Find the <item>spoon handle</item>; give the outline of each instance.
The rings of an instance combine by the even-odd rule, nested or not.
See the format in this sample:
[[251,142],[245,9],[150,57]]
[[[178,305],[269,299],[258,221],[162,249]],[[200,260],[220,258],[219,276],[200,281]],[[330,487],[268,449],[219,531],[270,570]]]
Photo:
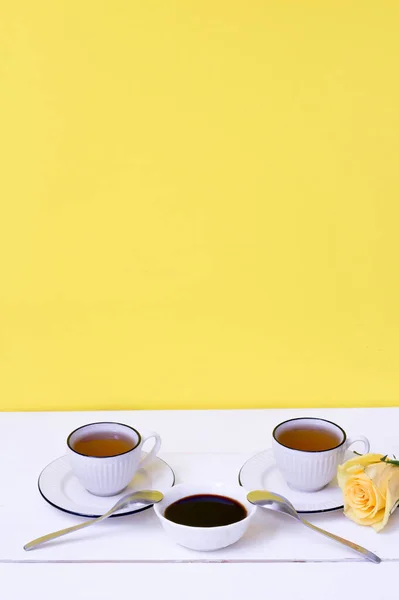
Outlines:
[[28,543],[24,546],[24,550],[28,551],[40,545],[49,541],[65,535],[79,530],[87,527],[91,525],[99,522],[107,518],[114,512],[120,508],[120,506],[113,506],[108,512],[101,516],[67,528],[45,535],[35,539]]
[[376,563],[380,563],[381,559],[376,555],[363,547],[348,540],[333,534],[329,532],[314,525],[302,518],[301,519],[302,523],[306,526],[315,531],[318,532],[327,537],[343,544],[349,547],[363,557],[372,562]]

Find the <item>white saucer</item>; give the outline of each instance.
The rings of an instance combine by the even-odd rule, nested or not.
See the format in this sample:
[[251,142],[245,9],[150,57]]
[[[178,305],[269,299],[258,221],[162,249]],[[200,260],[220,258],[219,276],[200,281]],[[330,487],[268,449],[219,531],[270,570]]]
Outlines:
[[[154,489],[164,493],[174,485],[175,477],[173,470],[165,461],[157,457],[146,467],[138,471],[126,489],[121,493],[111,497],[104,497],[96,496],[85,490],[71,470],[67,456],[62,456],[45,467],[38,479],[38,485],[40,493],[47,502],[59,510],[82,517],[97,517],[103,514],[116,503],[118,499],[131,492],[144,489]],[[151,507],[153,505],[138,505],[123,508],[111,516],[111,518],[135,513]]]
[[[274,458],[273,453],[271,449],[267,449],[249,459],[242,467],[238,475],[239,482],[247,491],[258,490],[267,490],[282,495],[291,501],[298,513],[321,513],[341,509],[343,508],[343,502],[342,493],[338,485],[336,478],[320,491],[310,493],[297,491],[292,489],[288,486],[277,468]],[[353,452],[348,452],[345,456],[345,461],[354,456]]]

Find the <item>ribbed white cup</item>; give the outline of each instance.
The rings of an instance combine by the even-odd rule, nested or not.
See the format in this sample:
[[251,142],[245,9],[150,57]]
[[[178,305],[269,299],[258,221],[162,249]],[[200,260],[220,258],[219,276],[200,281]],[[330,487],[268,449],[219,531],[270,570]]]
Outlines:
[[[299,491],[310,492],[319,490],[326,486],[336,475],[338,466],[343,460],[345,451],[355,442],[362,442],[364,447],[364,453],[369,452],[370,446],[368,439],[360,435],[355,438],[348,439],[344,430],[338,425],[325,419],[311,418],[305,418],[291,419],[277,425],[273,432],[272,446],[276,464],[281,473],[289,486]],[[288,447],[279,442],[279,436],[285,431],[294,429],[299,427],[328,430],[338,437],[338,445],[331,449],[320,451],[305,451]]]
[[[141,434],[134,428],[124,424],[109,422],[101,422],[82,426],[71,433],[67,440],[67,450],[72,470],[85,489],[97,496],[110,496],[121,492],[130,482],[137,470],[149,462],[157,453],[161,444],[160,436],[154,432],[149,432],[145,435]],[[115,456],[105,457],[86,456],[74,450],[74,444],[84,436],[96,434],[119,434],[129,438],[133,444],[133,449]],[[155,437],[155,443],[149,454],[142,460],[142,447],[144,442],[151,437]]]

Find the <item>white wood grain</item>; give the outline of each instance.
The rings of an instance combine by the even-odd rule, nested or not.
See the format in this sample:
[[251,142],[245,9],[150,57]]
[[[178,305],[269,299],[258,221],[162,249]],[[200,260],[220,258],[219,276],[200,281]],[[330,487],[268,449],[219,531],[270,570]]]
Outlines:
[[108,600],[118,598],[136,598],[186,600],[222,599],[235,600],[246,598],[270,598],[304,600],[332,600],[352,598],[366,600],[391,600],[396,597],[398,563],[387,563],[378,565],[359,563],[330,564],[326,563],[278,564],[113,564],[14,564],[0,565],[0,577],[2,597],[12,600],[22,600],[26,598],[39,598],[43,600]]
[[[399,412],[397,408],[371,409],[275,410],[221,411],[150,411],[43,413],[0,413],[0,451],[2,476],[0,502],[0,561],[149,561],[230,561],[247,563],[251,561],[335,561],[358,560],[349,550],[309,531],[285,517],[260,510],[247,535],[235,546],[213,553],[197,553],[175,545],[165,536],[152,510],[108,521],[98,526],[64,538],[29,553],[23,552],[22,545],[36,536],[82,521],[76,517],[58,511],[44,502],[37,490],[37,477],[44,466],[65,451],[65,438],[72,429],[84,423],[102,420],[114,420],[131,424],[140,429],[156,429],[164,439],[160,455],[175,469],[178,481],[198,481],[208,479],[236,482],[239,469],[245,460],[253,454],[270,446],[272,427],[290,416],[311,415],[329,418],[341,424],[350,435],[360,433],[368,436],[375,451],[399,453],[397,430]],[[385,559],[399,559],[397,540],[399,521],[399,510],[393,517],[386,531],[377,534],[371,529],[355,525],[338,512],[310,516],[309,521],[365,546]]]

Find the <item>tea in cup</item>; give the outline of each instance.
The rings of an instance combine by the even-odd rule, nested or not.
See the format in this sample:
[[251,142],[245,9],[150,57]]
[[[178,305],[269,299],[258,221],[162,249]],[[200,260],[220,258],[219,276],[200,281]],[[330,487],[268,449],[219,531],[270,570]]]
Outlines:
[[[68,453],[72,470],[84,488],[96,496],[111,496],[119,493],[128,485],[138,469],[148,464],[158,452],[161,444],[161,437],[156,432],[148,432],[145,436],[129,425],[112,422],[100,422],[82,426],[72,432],[67,439]],[[154,445],[146,457],[142,459],[142,446],[150,437],[155,439]]]
[[343,462],[345,451],[356,442],[362,442],[365,453],[369,452],[370,446],[369,440],[365,437],[360,435],[349,439],[342,427],[328,420],[310,417],[290,419],[277,425],[273,431],[272,447],[277,466],[289,486],[299,491],[310,492],[322,489],[336,476],[338,465]]

